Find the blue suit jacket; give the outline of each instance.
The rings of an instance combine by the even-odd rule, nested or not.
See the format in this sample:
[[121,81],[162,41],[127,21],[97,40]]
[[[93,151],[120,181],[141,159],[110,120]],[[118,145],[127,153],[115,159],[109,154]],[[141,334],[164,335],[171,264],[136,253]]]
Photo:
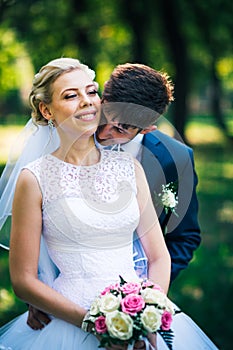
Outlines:
[[175,210],[179,217],[172,213],[166,214],[163,207],[155,205],[161,226],[164,232],[166,226],[166,231],[165,240],[172,260],[171,283],[181,270],[186,268],[193,256],[193,252],[199,245],[201,240],[200,233],[200,229],[198,223],[198,203],[196,193],[196,187],[198,181],[194,166],[193,152],[192,149],[171,137],[157,130],[143,136],[143,143],[142,158],[141,163],[144,169],[153,199],[155,198],[155,193],[161,193],[162,188],[162,184],[166,185],[167,183],[174,182],[178,184],[178,204]]

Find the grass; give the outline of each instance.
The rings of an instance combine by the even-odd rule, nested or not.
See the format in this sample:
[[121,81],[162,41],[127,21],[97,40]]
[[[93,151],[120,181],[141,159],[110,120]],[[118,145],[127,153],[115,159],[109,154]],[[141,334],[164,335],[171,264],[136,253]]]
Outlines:
[[171,289],[171,294],[173,297],[211,337],[221,349],[229,350],[232,348],[231,335],[233,327],[233,322],[230,317],[226,323],[226,315],[233,313],[232,291],[233,293],[233,253],[231,248],[233,241],[232,235],[233,219],[233,190],[232,186],[233,172],[233,166],[231,162],[231,147],[226,144],[214,144],[204,145],[198,144],[195,148],[196,167],[199,175],[198,198],[199,198],[200,212],[199,216],[202,232],[202,243],[189,267],[178,277]]
[[[198,194],[200,208],[199,213],[199,219],[202,231],[202,244],[195,253],[194,257],[188,268],[180,274],[171,287],[169,295],[186,313],[190,315],[211,338],[220,349],[232,350],[232,336],[233,322],[231,316],[233,312],[233,248],[233,177],[232,144],[228,143],[216,126],[209,120],[202,118],[195,118],[189,123],[186,134],[189,142],[194,149],[196,168],[199,177]],[[16,299],[11,289],[8,270],[8,253],[0,251],[0,325],[26,309],[25,304]],[[0,128],[0,136],[1,144],[7,143],[4,147],[5,155],[1,154],[1,161],[5,162],[7,151],[10,143],[9,134],[13,135],[16,129]]]

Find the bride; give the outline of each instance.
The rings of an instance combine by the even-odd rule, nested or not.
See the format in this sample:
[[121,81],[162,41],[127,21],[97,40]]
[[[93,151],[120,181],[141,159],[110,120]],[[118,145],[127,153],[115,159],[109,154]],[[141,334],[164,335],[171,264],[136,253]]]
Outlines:
[[[24,350],[57,349],[74,349],[93,350],[98,348],[99,340],[92,334],[85,333],[82,328],[83,319],[93,300],[105,286],[118,281],[119,274],[127,280],[138,279],[134,269],[132,242],[135,228],[148,258],[148,277],[163,288],[167,293],[170,274],[170,259],[151,199],[149,190],[142,166],[127,153],[103,150],[99,151],[95,146],[93,135],[98,125],[100,117],[100,102],[94,77],[94,72],[77,60],[66,58],[52,60],[36,74],[30,96],[30,102],[32,109],[32,120],[27,124],[24,134],[31,134],[21,156],[12,173],[1,199],[0,208],[4,208],[0,220],[4,221],[11,210],[10,198],[19,172],[13,204],[10,252],[10,271],[12,284],[16,294],[27,303],[51,315],[52,321],[40,330],[34,331],[27,324],[27,312],[0,329],[0,349]],[[185,314],[181,313],[174,316],[172,327],[175,334],[173,350],[187,350],[187,341],[189,350],[206,349],[218,349]],[[168,349],[166,343],[158,335],[157,346],[159,350]],[[145,343],[139,342],[134,348],[145,349]],[[151,345],[156,346],[155,339],[150,337]],[[110,349],[121,349],[118,345]],[[58,267],[59,275],[53,270]]]
[[[88,335],[81,329],[83,319],[96,295],[107,285],[117,282],[120,274],[125,280],[134,280],[138,278],[134,270],[132,245],[133,233],[136,228],[149,262],[149,278],[162,287],[166,293],[168,289],[170,272],[170,259],[152,202],[144,173],[140,164],[127,153],[99,150],[95,146],[93,135],[98,125],[100,117],[100,102],[93,72],[77,60],[68,58],[62,58],[51,61],[43,67],[35,77],[30,95],[33,122],[40,125],[38,135],[43,128],[51,129],[50,138],[55,127],[59,136],[59,146],[51,154],[46,154],[24,166],[17,180],[12,210],[12,221],[10,247],[10,272],[12,285],[17,296],[29,304],[51,315],[53,322],[39,331],[34,331],[26,324],[27,312],[0,330],[0,345],[4,348],[31,350],[48,349],[98,349],[99,340],[92,334]],[[38,278],[38,264],[45,263],[40,254],[41,233],[50,256],[60,272],[51,287]],[[41,142],[41,154],[47,142]],[[33,154],[33,145],[30,150]],[[152,337],[151,342],[155,345]]]

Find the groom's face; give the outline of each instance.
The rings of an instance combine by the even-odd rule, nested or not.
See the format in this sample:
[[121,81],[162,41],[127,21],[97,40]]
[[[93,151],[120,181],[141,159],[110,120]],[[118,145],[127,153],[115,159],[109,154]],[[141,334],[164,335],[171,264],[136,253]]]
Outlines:
[[124,124],[118,122],[117,120],[105,117],[106,121],[102,119],[101,125],[97,128],[96,134],[96,138],[99,143],[104,146],[116,144],[124,144],[132,140],[141,130],[141,129],[128,126],[125,129]]
[[117,103],[102,103],[102,110],[100,124],[97,129],[96,134],[96,138],[99,143],[105,146],[109,145],[118,144],[122,144],[126,143],[130,141],[142,130],[137,127],[130,125],[128,118],[128,112],[126,118],[124,114],[125,110],[125,104]]

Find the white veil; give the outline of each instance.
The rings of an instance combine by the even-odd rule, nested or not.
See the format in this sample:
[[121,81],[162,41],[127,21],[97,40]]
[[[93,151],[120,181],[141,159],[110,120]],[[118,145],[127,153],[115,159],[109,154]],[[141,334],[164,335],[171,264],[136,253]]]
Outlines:
[[[37,159],[43,155],[53,152],[58,148],[60,141],[56,128],[48,126],[43,126],[35,125],[31,118],[27,123],[22,131],[17,138],[11,149],[7,163],[0,179],[0,247],[9,250],[10,222],[11,218],[13,197],[18,176],[23,167],[30,162]],[[49,257],[46,244],[42,235],[41,237],[41,241],[39,262],[38,277],[45,283],[51,285],[56,275],[58,270]]]
[[39,126],[33,123],[32,119],[30,119],[25,126],[21,133],[19,134],[11,148],[7,163],[0,179],[0,247],[8,249],[9,243],[9,226],[3,229],[7,219],[11,216],[14,193],[18,176],[22,168],[27,164],[45,154],[53,152],[59,145],[59,138],[56,129],[48,126]]

